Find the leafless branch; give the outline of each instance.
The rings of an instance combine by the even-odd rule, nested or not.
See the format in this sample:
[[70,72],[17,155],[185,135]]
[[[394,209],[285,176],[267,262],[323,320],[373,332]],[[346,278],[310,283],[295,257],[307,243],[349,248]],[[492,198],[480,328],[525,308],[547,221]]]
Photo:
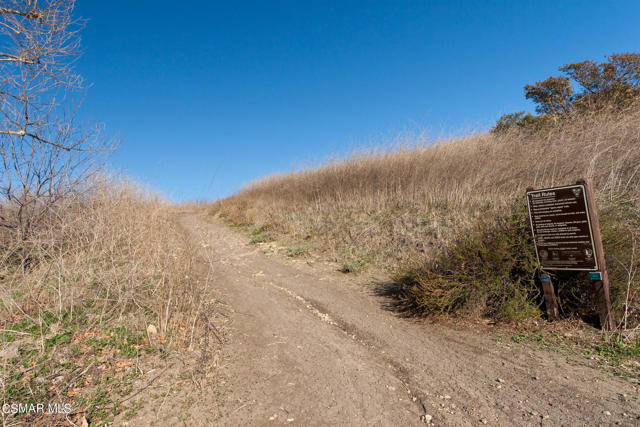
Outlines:
[[81,76],[76,73],[73,66],[80,53],[80,32],[84,23],[73,16],[75,0],[2,0],[0,11],[0,229],[11,237],[13,246],[20,248],[23,268],[27,268],[31,258],[30,237],[34,229],[55,211],[56,205],[79,190],[111,147],[102,137],[99,127],[85,128],[77,126],[75,119],[84,90]]

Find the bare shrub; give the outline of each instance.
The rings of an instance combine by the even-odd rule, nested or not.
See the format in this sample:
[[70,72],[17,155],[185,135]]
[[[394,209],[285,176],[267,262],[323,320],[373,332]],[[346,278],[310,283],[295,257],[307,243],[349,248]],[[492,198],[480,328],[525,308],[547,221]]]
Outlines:
[[19,254],[23,270],[29,267],[32,248],[28,244],[32,230],[59,200],[70,197],[89,176],[94,173],[104,154],[113,148],[111,143],[102,138],[99,127],[86,128],[77,124],[75,118],[83,92],[82,77],[75,72],[73,65],[80,53],[80,33],[82,22],[73,16],[74,0],[8,0],[0,5],[0,226],[3,230],[5,243],[9,237],[17,250],[14,255]]
[[[208,273],[198,262],[198,252],[178,224],[172,206],[156,196],[125,180],[96,176],[87,188],[61,199],[49,209],[29,235],[28,243],[32,250],[32,266],[25,272],[12,257],[13,246],[0,239],[0,349],[15,349],[17,356],[3,361],[0,383],[4,401],[50,402],[65,396],[68,401],[74,400],[74,408],[93,422],[104,420],[121,410],[118,403],[129,389],[116,391],[119,383],[121,388],[138,375],[139,367],[127,360],[160,350],[164,353],[198,346],[191,337],[200,335],[202,306],[211,302],[207,287]],[[105,393],[100,382],[92,383],[96,378],[106,382],[115,392]],[[117,373],[123,381],[108,383],[109,377]],[[210,312],[208,322],[214,319]]]
[[[76,316],[85,315],[89,326],[140,311],[151,315],[165,334],[174,314],[197,307],[194,280],[190,280],[196,258],[190,245],[172,218],[170,205],[130,183],[100,177],[90,190],[60,201],[32,233],[29,243],[34,249],[34,267],[25,275],[8,261],[0,265],[2,290],[10,304],[4,307],[5,314],[18,313],[27,316],[35,316],[43,312],[51,312],[58,321],[71,320]],[[25,292],[21,299],[13,300],[7,297],[18,289]],[[11,260],[10,248],[5,248],[2,259]]]

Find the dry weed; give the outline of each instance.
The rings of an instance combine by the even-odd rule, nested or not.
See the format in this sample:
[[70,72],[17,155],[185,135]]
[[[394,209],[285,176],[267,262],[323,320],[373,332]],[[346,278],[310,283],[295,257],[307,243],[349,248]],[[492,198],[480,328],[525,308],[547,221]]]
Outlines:
[[[74,411],[88,417],[90,422],[104,421],[121,411],[132,383],[140,374],[140,360],[149,354],[160,354],[199,345],[191,341],[193,336],[208,338],[200,333],[203,303],[208,303],[207,274],[198,263],[197,252],[177,223],[171,205],[128,182],[101,177],[86,189],[62,200],[50,209],[32,232],[28,241],[15,240],[7,232],[0,243],[0,326],[3,400],[14,402],[73,402]],[[29,268],[24,272],[17,254],[25,246],[29,248]],[[212,328],[213,313],[208,312],[207,328]]]

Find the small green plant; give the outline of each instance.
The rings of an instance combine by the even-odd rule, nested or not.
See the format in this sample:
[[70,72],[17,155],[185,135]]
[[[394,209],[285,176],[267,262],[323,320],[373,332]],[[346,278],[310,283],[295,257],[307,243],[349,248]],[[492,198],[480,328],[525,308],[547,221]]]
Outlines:
[[261,228],[257,229],[254,229],[251,233],[252,238],[249,243],[251,244],[266,243],[264,242],[274,241],[276,237],[275,234],[269,233],[264,233],[264,230]]
[[514,334],[511,338],[511,339],[513,342],[520,343],[525,341],[529,339],[529,334],[525,332],[521,333]]
[[369,260],[363,255],[357,256],[351,255],[347,257],[347,260],[342,263],[342,268],[339,270],[344,273],[354,273],[362,271]]
[[43,312],[39,319],[25,319],[7,327],[0,335],[0,342],[10,342],[15,340],[17,336],[21,335],[23,333],[36,336],[45,335],[49,333],[49,326],[55,322],[55,316],[49,312]]
[[53,347],[56,345],[69,343],[71,340],[71,335],[73,335],[69,332],[64,332],[66,333],[59,334],[51,338],[45,340],[45,348],[48,349]]
[[104,389],[100,388],[92,397],[88,404],[88,408],[87,408],[89,417],[103,420],[108,416],[109,412],[108,408],[113,405],[113,401],[108,391]]
[[101,338],[92,338],[86,341],[92,348],[93,352],[97,353],[113,348],[117,349],[121,355],[127,358],[132,358],[138,356],[140,351],[140,344],[145,336],[141,333],[136,333],[124,327],[117,328],[113,328],[110,333],[109,336]]
[[123,416],[126,421],[130,420],[134,418],[143,405],[143,401],[141,400],[137,400],[139,401],[133,402],[132,406],[128,409],[126,411]]
[[341,271],[345,273],[352,273],[357,271],[358,269],[357,265],[354,263],[344,262]]
[[296,257],[304,255],[308,253],[308,248],[304,246],[294,246],[296,247],[291,247],[287,248],[287,256],[292,257]]
[[249,243],[251,244],[255,244],[267,242],[268,240],[266,236],[259,235],[251,239]]
[[640,342],[628,342],[619,337],[604,337],[601,341],[593,345],[584,352],[587,354],[594,354],[614,364],[619,364],[622,358],[629,357],[640,358]]

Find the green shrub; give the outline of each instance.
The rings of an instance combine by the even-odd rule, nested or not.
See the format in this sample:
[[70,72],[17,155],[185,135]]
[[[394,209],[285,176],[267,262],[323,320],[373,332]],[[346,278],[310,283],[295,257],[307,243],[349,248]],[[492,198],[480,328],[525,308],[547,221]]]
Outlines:
[[618,322],[624,324],[626,314],[627,326],[640,324],[640,269],[640,208],[638,200],[633,200],[639,196],[623,193],[611,198],[610,202],[601,211],[601,232],[605,248],[605,253],[610,281],[611,298],[615,316]]
[[300,256],[305,255],[308,253],[308,248],[304,246],[297,246],[295,247],[291,247],[287,248],[287,256],[292,257],[296,257]]
[[[640,210],[629,195],[623,192],[610,197],[599,209],[600,225],[610,283],[610,295],[615,318],[620,327],[640,325],[640,302],[638,298],[640,290],[640,277],[637,273],[640,269]],[[597,323],[599,309],[593,284],[590,279],[587,272],[567,272],[552,273],[556,289],[560,311],[566,315],[574,314]]]
[[257,236],[252,238],[249,243],[252,244],[264,243],[268,240],[266,236],[259,235]]
[[254,244],[270,242],[276,240],[277,235],[276,237],[275,233],[263,232],[266,231],[262,228],[254,229],[251,233],[252,238],[249,243]]
[[[508,212],[500,214],[488,209],[472,227],[459,233],[452,243],[432,260],[423,265],[407,269],[395,278],[401,285],[400,297],[408,306],[421,313],[453,313],[461,310],[474,311],[498,320],[520,320],[541,315],[539,308],[543,306],[542,293],[537,278],[538,269],[525,200],[520,199]],[[612,305],[618,323],[631,327],[640,324],[640,277],[637,273],[640,269],[640,210],[633,196],[625,193],[610,197],[600,210],[600,224],[609,274]],[[593,286],[586,272],[551,271],[561,312],[565,316],[573,315],[597,319],[598,307]]]
[[425,265],[407,271],[396,278],[401,285],[401,298],[421,313],[453,312],[463,310],[479,311],[481,314],[504,320],[518,319],[539,314],[538,306],[541,294],[535,281],[537,268],[535,255],[525,203],[521,198],[516,205],[506,213],[497,215],[488,209],[477,223],[472,228],[459,233],[451,246]]
[[529,113],[521,112],[511,113],[502,115],[496,124],[491,130],[491,132],[499,134],[504,133],[512,129],[517,128],[530,131],[538,132],[549,128],[552,122],[547,116],[535,116]]

